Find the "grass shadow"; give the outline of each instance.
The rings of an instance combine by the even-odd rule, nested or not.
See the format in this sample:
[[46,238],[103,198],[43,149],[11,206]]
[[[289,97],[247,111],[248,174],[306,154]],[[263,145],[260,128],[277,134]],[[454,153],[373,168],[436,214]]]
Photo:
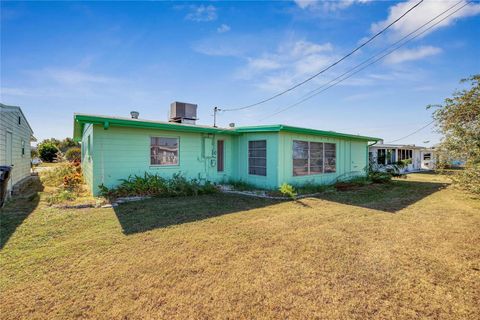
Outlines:
[[[113,208],[124,234],[128,235],[190,222],[198,221],[227,214],[265,207],[282,201],[226,194],[217,194],[194,197],[156,198],[143,201],[126,203]],[[315,198],[392,213],[399,211],[446,187],[448,183],[443,183],[403,180],[396,180],[386,184],[373,184],[359,187],[346,191],[325,192]],[[307,208],[315,208],[302,200],[295,200],[298,205]]]
[[124,234],[128,235],[171,226],[191,222],[198,221],[231,213],[249,210],[268,206],[280,202],[274,200],[235,195],[221,194],[206,195],[194,197],[155,198],[137,202],[133,202],[122,204],[114,208],[117,218],[121,225]]
[[350,205],[373,209],[391,213],[395,213],[413,204],[434,193],[439,191],[449,185],[448,183],[402,180],[398,179],[386,184],[374,184],[363,186],[347,191],[334,192],[322,194],[316,197],[317,198],[340,203]]
[[31,182],[23,190],[23,195],[16,196],[9,200],[0,211],[0,249],[3,249],[10,238],[27,217],[33,212],[40,202],[40,197],[38,193],[43,190],[43,185],[38,177],[33,177]]

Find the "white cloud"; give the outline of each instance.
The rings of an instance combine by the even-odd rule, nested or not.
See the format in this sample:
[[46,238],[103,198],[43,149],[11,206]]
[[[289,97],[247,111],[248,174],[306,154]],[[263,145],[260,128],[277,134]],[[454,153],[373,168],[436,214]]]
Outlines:
[[441,53],[442,51],[440,48],[431,46],[422,46],[417,48],[411,49],[405,49],[396,51],[387,57],[386,62],[392,64],[396,64],[408,61],[412,61],[421,59]]
[[247,58],[247,64],[237,71],[236,75],[238,79],[250,80],[255,79],[257,87],[267,91],[277,91],[285,88],[313,74],[333,62],[335,56],[333,52],[333,46],[329,43],[321,44],[310,42],[303,40],[299,40],[285,43],[278,47],[277,51],[264,53],[260,56]]
[[110,82],[116,81],[116,79],[111,77],[75,70],[69,69],[43,69],[42,72],[43,76],[49,77],[59,83],[70,85],[87,84],[109,83]]
[[227,32],[231,30],[231,27],[230,26],[226,24],[222,24],[221,26],[217,28],[217,32],[219,33],[223,33]]
[[333,11],[345,9],[351,6],[356,3],[363,4],[373,1],[374,0],[347,0],[329,1],[307,0],[293,0],[301,9],[318,11],[319,10],[327,12],[329,11]]
[[217,15],[216,8],[212,5],[201,5],[199,6],[190,6],[190,13],[188,13],[185,17],[185,19],[198,22],[205,22],[212,21],[217,19]]
[[[395,40],[400,38],[410,33],[455,4],[458,0],[450,1],[440,1],[426,0],[389,29],[392,30],[391,37]],[[381,21],[372,24],[371,29],[372,33],[376,33],[395,20],[419,1],[417,0],[410,0],[408,1],[396,4],[390,7],[388,16],[386,20]],[[447,18],[424,34],[425,35],[439,28],[448,26],[454,23],[456,19],[463,18],[479,14],[480,12],[480,4],[470,4],[458,11],[458,12]],[[466,3],[466,0],[462,0],[462,3],[441,17],[443,17],[452,12],[457,8]]]

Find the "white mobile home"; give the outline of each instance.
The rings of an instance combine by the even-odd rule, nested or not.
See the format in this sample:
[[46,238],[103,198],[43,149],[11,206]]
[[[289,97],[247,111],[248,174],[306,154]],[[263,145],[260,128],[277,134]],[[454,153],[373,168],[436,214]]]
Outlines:
[[10,177],[6,194],[10,193],[14,186],[26,178],[30,176],[31,170],[31,162],[30,143],[36,139],[33,136],[33,131],[19,106],[8,106],[0,103],[0,166],[12,166]]
[[410,162],[403,171],[409,172],[422,170],[431,170],[435,169],[435,157],[433,149],[419,146],[411,145],[383,144],[376,144],[369,147],[369,161],[379,165],[392,165],[402,161]]

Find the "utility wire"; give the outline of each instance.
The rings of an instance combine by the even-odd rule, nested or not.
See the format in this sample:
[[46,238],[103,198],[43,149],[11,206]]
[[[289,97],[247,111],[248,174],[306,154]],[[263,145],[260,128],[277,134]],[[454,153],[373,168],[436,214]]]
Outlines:
[[[428,21],[421,26],[416,29],[403,37],[386,48],[369,58],[365,60],[361,63],[357,65],[353,68],[345,72],[339,76],[323,85],[309,92],[302,97],[304,97],[313,93],[317,91],[347,74],[352,71],[363,65],[383,53],[387,51],[391,48],[400,43],[418,31],[438,18],[458,5],[464,1],[460,0],[452,6],[447,9]],[[464,6],[468,4],[468,1]],[[457,11],[461,9],[460,7]]]
[[[316,89],[310,92],[307,97],[284,108],[270,115],[261,118],[261,120],[265,120],[288,110],[306,101],[336,85],[350,78],[361,71],[370,66],[389,55],[401,47],[413,40],[417,38],[437,25],[469,4],[472,1],[469,1],[462,6],[457,9],[441,19],[420,33],[409,39],[396,47],[354,72],[350,73],[352,71],[363,65],[385,51],[385,50],[377,54],[358,65],[332,80]],[[416,32],[421,29],[432,21],[436,19],[440,16],[447,12],[457,5],[458,3],[444,11],[428,22],[415,30],[408,35],[410,35]]]
[[422,3],[425,0],[421,0],[413,6],[399,17],[366,41],[344,56],[330,65],[318,72],[301,82],[296,84],[289,88],[270,97],[255,103],[248,105],[240,107],[230,108],[222,108],[221,111],[236,111],[245,109],[249,108],[265,103],[285,94],[310,81],[326,71],[330,69],[341,62],[349,57],[369,43],[379,36],[396,23],[404,17],[410,12]]
[[420,128],[409,134],[398,139],[393,140],[386,143],[391,143],[399,141],[409,137],[413,135],[426,128],[435,122],[435,120],[432,120],[432,121]]

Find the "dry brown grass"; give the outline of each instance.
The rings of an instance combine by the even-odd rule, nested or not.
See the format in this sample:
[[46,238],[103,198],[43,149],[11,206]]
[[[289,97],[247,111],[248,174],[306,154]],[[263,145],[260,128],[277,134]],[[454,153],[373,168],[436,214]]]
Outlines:
[[116,209],[61,210],[47,207],[42,201],[32,204],[22,203],[21,224],[16,220],[19,210],[11,204],[2,213],[2,232],[9,231],[0,255],[1,278],[0,285],[1,317],[5,319],[59,318],[186,319],[251,319],[256,318],[289,319],[477,319],[480,312],[480,202],[450,187],[444,188],[442,176],[417,174],[389,185],[372,186],[353,191],[329,193],[320,198],[303,199],[299,202],[277,202],[226,195],[203,196],[198,198],[160,199],[122,205]]

